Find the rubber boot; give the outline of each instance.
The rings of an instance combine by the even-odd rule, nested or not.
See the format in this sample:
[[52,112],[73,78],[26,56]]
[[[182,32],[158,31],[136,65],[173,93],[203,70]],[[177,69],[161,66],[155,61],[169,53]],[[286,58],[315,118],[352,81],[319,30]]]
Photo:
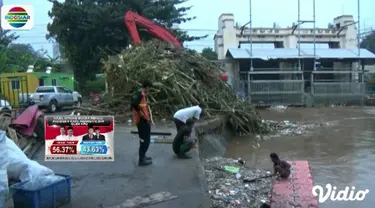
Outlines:
[[139,159],[138,165],[141,166],[147,166],[152,164],[152,161],[151,160],[143,159]]
[[152,160],[152,158],[147,156],[145,156],[145,159],[148,160]]

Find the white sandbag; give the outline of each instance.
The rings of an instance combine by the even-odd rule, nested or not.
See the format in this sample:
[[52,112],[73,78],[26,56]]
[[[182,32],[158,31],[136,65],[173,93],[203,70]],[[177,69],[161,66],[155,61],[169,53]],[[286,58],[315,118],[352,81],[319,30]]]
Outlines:
[[7,152],[6,158],[7,166],[8,178],[12,180],[19,180],[19,178],[21,174],[28,166],[29,161],[30,161],[24,153],[12,140],[7,137],[6,138],[6,146],[8,151]]
[[27,165],[26,169],[20,174],[19,179],[22,182],[26,181],[35,180],[35,178],[37,178],[41,176],[45,176],[54,174],[54,172],[50,169],[44,166],[39,164],[38,162],[31,160],[29,160],[29,162]]
[[7,201],[9,193],[8,181],[7,172],[4,168],[3,170],[0,170],[0,207],[6,207],[5,205]]
[[22,182],[29,180],[33,177],[52,174],[55,173],[50,169],[41,165],[37,162],[29,159],[21,149],[10,139],[5,135],[5,132],[0,132],[0,139],[5,137],[5,143],[6,153],[0,157],[0,164],[4,164],[7,170],[8,178],[12,180],[19,180]]
[[7,162],[7,151],[6,140],[6,136],[4,131],[0,131],[0,170],[6,170]]
[[28,181],[21,185],[24,190],[35,190],[40,189],[55,183],[66,180],[66,178],[62,176],[56,175],[49,175],[45,176],[40,176],[36,177],[31,180]]

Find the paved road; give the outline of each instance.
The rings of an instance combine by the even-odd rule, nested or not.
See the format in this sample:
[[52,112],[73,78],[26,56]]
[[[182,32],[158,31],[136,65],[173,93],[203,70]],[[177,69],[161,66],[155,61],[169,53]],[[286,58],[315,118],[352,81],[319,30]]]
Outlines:
[[137,196],[142,196],[162,191],[167,191],[178,196],[178,199],[173,200],[148,207],[157,208],[188,208],[209,207],[210,200],[207,194],[207,190],[202,188],[201,184],[205,184],[205,181],[197,152],[192,152],[194,158],[190,160],[179,160],[175,158],[172,152],[171,144],[152,144],[149,151],[149,156],[153,157],[154,165],[146,167],[139,167],[136,165],[137,159],[138,139],[129,133],[130,129],[126,126],[117,124],[115,134],[115,162],[44,162],[44,149],[41,149],[37,154],[34,159],[52,169],[57,173],[72,175],[72,203],[64,208],[77,207],[84,208],[107,207],[121,204],[127,199]]

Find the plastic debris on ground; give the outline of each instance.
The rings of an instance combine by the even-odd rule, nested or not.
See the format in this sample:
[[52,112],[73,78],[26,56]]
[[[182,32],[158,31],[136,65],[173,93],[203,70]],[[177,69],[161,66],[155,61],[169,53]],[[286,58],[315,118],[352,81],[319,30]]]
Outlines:
[[66,180],[66,178],[62,176],[56,175],[52,174],[54,175],[50,175],[38,176],[29,181],[28,181],[21,185],[24,190],[31,190],[29,191],[36,190],[37,190],[45,187],[60,181]]
[[213,203],[213,207],[218,208],[242,208],[258,208],[263,204],[269,204],[272,185],[272,177],[270,177],[271,172],[264,170],[246,167],[246,162],[238,158],[237,160],[219,157],[207,159],[203,162],[209,190]]

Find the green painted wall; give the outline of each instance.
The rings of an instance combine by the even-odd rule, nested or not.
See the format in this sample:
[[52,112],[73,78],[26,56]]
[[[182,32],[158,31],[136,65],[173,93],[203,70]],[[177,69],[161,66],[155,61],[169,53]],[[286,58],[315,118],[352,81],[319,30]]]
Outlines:
[[53,85],[53,80],[55,80],[56,86],[63,86],[68,88],[72,90],[74,90],[74,75],[70,73],[53,73],[53,72],[49,74],[42,72],[34,72],[33,74],[39,79],[44,79],[44,85]]

